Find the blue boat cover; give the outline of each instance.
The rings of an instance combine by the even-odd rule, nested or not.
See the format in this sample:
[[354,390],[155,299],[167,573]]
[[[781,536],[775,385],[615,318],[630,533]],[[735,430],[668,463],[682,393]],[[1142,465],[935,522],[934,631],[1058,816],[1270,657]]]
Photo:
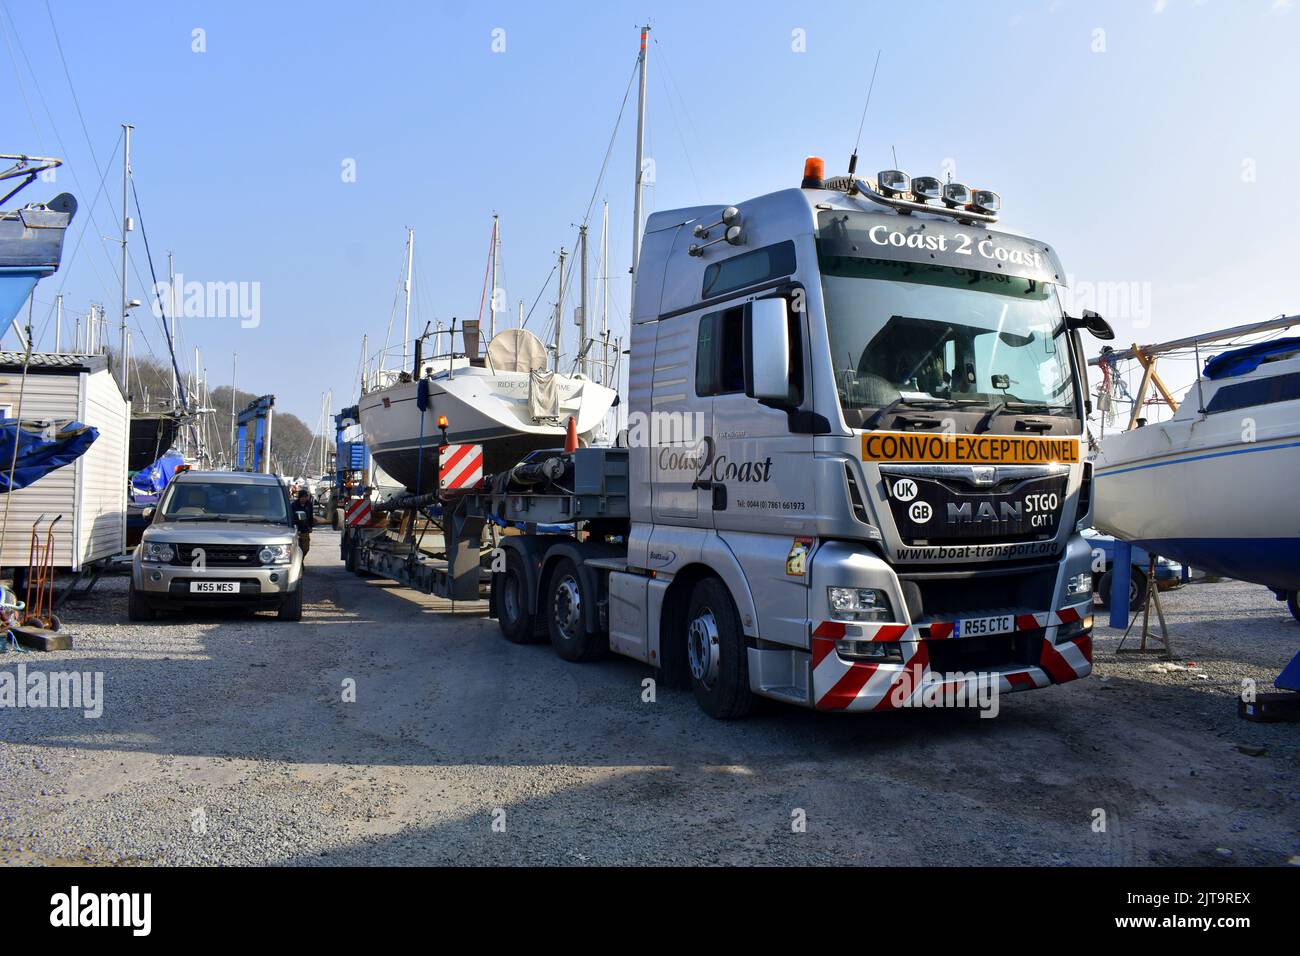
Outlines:
[[[51,472],[75,460],[83,454],[98,437],[98,429],[76,421],[41,423],[11,419],[0,419],[0,494],[27,487]],[[16,464],[11,474],[10,467],[15,461],[15,445],[17,449]]]
[[1260,343],[1216,355],[1207,361],[1204,368],[1205,375],[1211,380],[1242,375],[1252,371],[1267,357],[1274,355],[1300,350],[1300,337],[1288,337]]
[[155,503],[161,493],[173,478],[179,466],[183,464],[182,456],[170,452],[137,473],[131,479],[132,499],[138,503]]

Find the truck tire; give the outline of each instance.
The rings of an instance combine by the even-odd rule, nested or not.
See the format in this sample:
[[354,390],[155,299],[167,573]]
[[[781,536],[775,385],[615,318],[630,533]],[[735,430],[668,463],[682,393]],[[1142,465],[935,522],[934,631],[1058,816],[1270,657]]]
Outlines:
[[562,659],[573,662],[584,662],[598,659],[608,654],[608,639],[606,635],[589,631],[586,620],[586,611],[590,606],[591,596],[586,593],[577,565],[570,558],[561,558],[556,562],[548,579],[546,594],[546,619],[552,646]]
[[1300,623],[1300,591],[1292,590],[1287,595],[1286,601],[1288,609],[1296,621]]
[[1108,571],[1099,576],[1094,575],[1094,589],[1096,597],[1094,602],[1096,607],[1105,608],[1109,608],[1111,573]]
[[278,612],[279,621],[296,622],[301,621],[303,608],[303,584],[300,580],[299,586],[282,598]]
[[703,578],[695,586],[687,610],[685,642],[693,692],[701,708],[716,720],[741,719],[753,710],[756,702],[749,685],[746,644],[738,613],[728,591],[719,579]]
[[493,586],[499,589],[496,602],[499,626],[504,637],[512,643],[523,644],[538,643],[546,634],[540,624],[528,610],[529,601],[528,582],[521,555],[514,549],[510,548],[506,550],[505,570],[495,577]]
[[343,526],[343,513],[341,509],[334,508],[332,512],[331,523],[333,530],[338,531],[342,530]]
[[1134,611],[1139,611],[1143,609],[1146,601],[1149,580],[1144,570],[1135,567],[1131,569],[1129,589],[1129,610]]
[[156,620],[157,611],[149,604],[141,593],[133,585],[129,585],[128,602],[128,619],[133,622],[144,622]]
[[[1140,569],[1136,567],[1131,569],[1129,585],[1129,611],[1139,611],[1143,609],[1145,603],[1148,584],[1146,574]],[[1103,608],[1109,607],[1112,578],[1112,571],[1107,571],[1100,578],[1097,585],[1097,593],[1100,599],[1095,602],[1097,606]]]

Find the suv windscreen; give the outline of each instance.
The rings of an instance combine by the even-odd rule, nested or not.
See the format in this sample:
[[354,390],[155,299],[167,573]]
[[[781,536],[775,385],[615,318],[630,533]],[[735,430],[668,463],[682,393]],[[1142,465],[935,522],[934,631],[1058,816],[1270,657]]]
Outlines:
[[183,481],[172,483],[160,508],[162,521],[215,521],[290,523],[284,491],[276,485],[261,483]]

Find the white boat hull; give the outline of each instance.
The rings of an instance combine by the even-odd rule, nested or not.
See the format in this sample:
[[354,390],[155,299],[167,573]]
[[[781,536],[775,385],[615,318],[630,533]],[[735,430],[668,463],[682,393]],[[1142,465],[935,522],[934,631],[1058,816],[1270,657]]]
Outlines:
[[525,372],[497,372],[475,367],[464,367],[429,379],[429,404],[422,414],[417,403],[418,382],[404,382],[365,393],[358,404],[359,419],[372,457],[387,472],[415,493],[435,491],[438,471],[438,449],[445,439],[437,424],[440,415],[447,418],[446,443],[484,445],[484,471],[487,475],[513,465],[533,450],[563,446],[569,417],[574,417],[580,442],[588,444],[600,433],[617,393],[581,376],[562,377],[557,380],[560,414],[554,422],[535,422],[529,417],[528,400],[529,375]]
[[[1198,569],[1283,590],[1300,589],[1300,419],[1300,402],[1282,402],[1200,416],[1191,406],[1174,419],[1105,437],[1094,463],[1094,524],[1098,529]],[[1187,398],[1189,406],[1197,401],[1194,389]]]

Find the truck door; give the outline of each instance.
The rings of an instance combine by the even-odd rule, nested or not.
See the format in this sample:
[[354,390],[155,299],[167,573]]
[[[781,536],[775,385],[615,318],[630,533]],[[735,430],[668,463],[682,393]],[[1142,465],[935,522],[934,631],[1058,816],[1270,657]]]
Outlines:
[[712,515],[707,506],[701,510],[701,499],[705,493],[699,487],[698,478],[701,465],[708,452],[707,433],[711,409],[711,396],[696,393],[696,354],[699,335],[699,313],[689,313],[661,319],[657,324],[650,419],[642,424],[650,433],[643,437],[649,445],[651,456],[650,468],[652,507],[655,520],[670,525],[693,527],[712,527]]
[[[801,526],[814,514],[811,469],[813,443],[811,429],[802,427],[799,409],[812,403],[805,384],[806,314],[787,306],[791,375],[791,393],[786,403],[762,401],[745,395],[747,353],[745,339],[750,304],[746,300],[714,313],[720,359],[713,393],[709,434],[712,438],[712,459],[700,482],[725,487],[723,492],[713,494],[712,511],[716,529],[772,533]],[[749,347],[755,350],[767,347],[769,343],[755,342]],[[789,304],[789,293],[781,293]]]
[[715,528],[744,568],[758,616],[760,637],[800,648],[807,643],[808,564],[813,549],[816,509],[812,427],[808,427],[809,415],[800,411],[811,407],[811,377],[806,364],[808,334],[805,311],[795,311],[792,291],[781,293],[787,300],[787,331],[790,355],[790,393],[787,403],[764,402],[744,394],[745,363],[755,351],[772,345],[754,340],[746,350],[744,338],[751,305],[742,302],[721,314],[723,365],[723,386],[713,398],[711,433],[715,454],[707,477],[713,484],[712,515]]

